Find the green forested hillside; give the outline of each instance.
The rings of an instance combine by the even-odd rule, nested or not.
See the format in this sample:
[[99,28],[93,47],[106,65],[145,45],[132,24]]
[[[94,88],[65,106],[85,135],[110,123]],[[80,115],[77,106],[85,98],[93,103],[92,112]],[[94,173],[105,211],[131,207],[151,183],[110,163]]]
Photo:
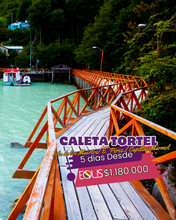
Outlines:
[[[33,64],[35,64],[36,59],[40,59],[39,67],[50,67],[59,63],[63,63],[65,59],[58,60],[58,53],[63,57],[62,53],[66,54],[67,48],[72,47],[72,55],[65,64],[68,65],[77,66],[77,62],[75,61],[73,52],[75,48],[81,41],[83,34],[84,28],[90,23],[94,21],[94,17],[98,14],[98,11],[103,3],[103,1],[99,0],[78,0],[80,1],[72,0],[24,0],[20,1],[16,0],[11,1],[9,0],[0,1],[0,41],[7,45],[21,45],[25,46],[29,49],[30,32],[26,31],[21,31],[19,35],[21,39],[25,37],[23,32],[26,32],[26,34],[25,39],[20,42],[16,39],[16,31],[10,31],[6,29],[1,29],[7,27],[11,22],[28,20],[31,25],[32,29],[32,44],[34,49],[32,51],[33,60]],[[25,61],[23,56],[22,63],[20,55],[16,60],[17,65],[25,67],[29,65],[29,62]],[[50,56],[50,49],[53,48],[53,56],[57,55],[55,60],[51,59],[51,62],[45,62],[47,56],[51,57]],[[42,51],[48,52],[46,56],[42,57]],[[62,49],[58,51],[58,49],[63,43]],[[67,44],[67,46],[64,51],[65,44]],[[27,54],[23,54],[29,56],[29,55],[26,49]],[[1,61],[0,66],[4,65]],[[10,37],[11,41],[8,41]],[[48,48],[48,51],[45,49]]]
[[[29,45],[30,35],[29,31],[11,31],[6,29],[11,22],[28,20],[32,28],[32,43],[33,49],[32,51],[33,65],[35,65],[36,59],[40,59],[39,67],[48,67],[65,62],[66,65],[71,65],[72,67],[85,68],[87,61],[91,69],[99,69],[101,52],[91,48],[95,45],[104,50],[104,56],[103,69],[107,71],[114,71],[139,74],[135,69],[139,63],[138,58],[151,50],[156,50],[157,45],[157,26],[154,24],[160,21],[165,21],[171,18],[174,14],[176,3],[170,0],[146,0],[142,3],[141,0],[128,0],[124,1],[120,0],[53,0],[2,0],[0,3],[0,41],[7,45],[22,45],[26,47],[25,51],[26,59],[29,54]],[[173,33],[165,31],[161,44],[173,44],[174,40]],[[16,64],[22,66],[26,66],[30,62],[21,62],[21,57],[16,57]],[[137,27],[140,23],[148,25],[144,28]],[[65,58],[68,50],[70,59]],[[169,34],[169,43],[166,34]],[[51,50],[53,52],[51,58]]]

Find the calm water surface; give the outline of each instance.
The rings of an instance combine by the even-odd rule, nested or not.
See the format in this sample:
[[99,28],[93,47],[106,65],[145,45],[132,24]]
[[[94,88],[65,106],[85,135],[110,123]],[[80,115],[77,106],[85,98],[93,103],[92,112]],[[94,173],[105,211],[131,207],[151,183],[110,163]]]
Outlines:
[[[58,83],[51,85],[51,83],[33,83],[30,87],[14,86],[4,86],[2,81],[0,81],[0,149],[0,220],[6,220],[11,211],[10,205],[14,204],[13,199],[22,194],[26,186],[29,182],[29,180],[19,179],[13,179],[11,178],[15,170],[16,170],[28,149],[20,148],[9,148],[11,142],[18,142],[24,144],[28,138],[39,118],[45,107],[46,107],[47,101],[63,95],[75,90],[77,88],[73,85],[62,84]],[[46,151],[42,149],[36,149],[33,153],[29,161],[25,166],[26,169],[30,169],[34,170],[37,169],[41,162]],[[23,216],[21,213],[17,220],[21,220]]]

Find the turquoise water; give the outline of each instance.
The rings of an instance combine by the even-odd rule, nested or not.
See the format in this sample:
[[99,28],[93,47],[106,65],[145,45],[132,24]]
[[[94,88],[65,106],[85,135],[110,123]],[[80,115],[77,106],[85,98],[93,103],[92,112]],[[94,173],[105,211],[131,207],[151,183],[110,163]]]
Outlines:
[[[29,182],[29,180],[19,179],[12,179],[13,174],[19,165],[24,156],[28,149],[22,148],[9,148],[11,142],[17,142],[23,144],[25,143],[37,122],[47,103],[47,101],[58,97],[73,91],[77,89],[74,85],[70,85],[58,83],[51,85],[51,83],[34,83],[30,86],[26,87],[18,86],[4,86],[2,81],[0,81],[0,103],[1,108],[0,113],[0,220],[6,220],[12,209],[9,207],[14,204],[13,200],[18,196],[22,194],[26,186]],[[26,164],[25,169],[36,170],[42,161],[44,155],[47,150],[40,149],[36,149],[33,153],[28,163]],[[22,218],[23,214],[19,215],[18,220]],[[43,140],[46,140],[44,136]]]

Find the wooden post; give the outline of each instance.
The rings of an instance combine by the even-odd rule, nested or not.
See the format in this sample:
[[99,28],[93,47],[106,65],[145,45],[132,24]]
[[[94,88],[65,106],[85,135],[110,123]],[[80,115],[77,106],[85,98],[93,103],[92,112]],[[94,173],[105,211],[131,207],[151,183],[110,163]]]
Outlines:
[[104,52],[102,49],[101,62],[100,71],[102,71],[103,58]]
[[70,83],[70,68],[69,70],[69,85]]
[[54,67],[52,70],[52,85],[54,82]]

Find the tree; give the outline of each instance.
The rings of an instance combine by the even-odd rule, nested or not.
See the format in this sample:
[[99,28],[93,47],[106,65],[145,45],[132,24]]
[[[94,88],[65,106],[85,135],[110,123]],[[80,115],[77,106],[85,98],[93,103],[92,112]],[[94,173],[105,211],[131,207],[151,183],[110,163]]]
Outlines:
[[[126,72],[128,74],[134,75],[138,75],[138,70],[137,72],[135,68],[139,66],[139,58],[144,56],[151,51],[157,50],[157,48],[159,52],[160,47],[164,47],[164,45],[172,44],[175,40],[175,35],[174,37],[173,31],[169,30],[165,31],[163,26],[161,30],[165,32],[165,34],[159,32],[158,25],[162,25],[166,25],[166,30],[170,23],[170,19],[175,12],[173,13],[175,7],[176,9],[176,4],[172,2],[166,0],[162,1],[161,0],[157,0],[153,3],[148,4],[144,3],[141,3],[135,7],[134,12],[139,19],[134,22],[130,21],[128,24],[130,31],[124,35],[125,39],[124,40],[127,44],[129,48],[125,54],[120,67],[116,71]],[[139,27],[138,24],[142,24],[146,24],[146,27]],[[166,23],[162,23],[162,20],[167,20],[168,24]],[[160,51],[163,53],[165,50]],[[165,10],[161,10],[162,7]],[[162,45],[161,43],[162,40]],[[171,52],[171,47],[170,50]]]
[[6,54],[4,53],[0,50],[0,67],[7,67],[8,66],[8,62]]
[[50,24],[52,31],[53,29],[52,33],[55,32],[56,36],[56,40],[58,40],[60,45],[61,41],[60,34],[63,30],[65,21],[64,11],[63,10],[59,8],[60,9],[55,9],[55,10],[51,12],[51,17],[50,22],[51,20],[51,26]]
[[50,21],[51,5],[50,1],[46,0],[39,0],[37,1],[33,1],[32,5],[28,8],[27,12],[29,13],[29,20],[31,27],[32,27],[39,33],[40,39],[40,44],[42,41],[42,35],[45,35],[46,32],[47,34],[48,28],[50,25]]
[[18,53],[14,50],[12,50],[9,54],[8,61],[10,65],[12,63],[15,64],[15,59],[18,55]]
[[51,67],[60,64],[64,64],[68,66],[70,66],[74,68],[75,64],[74,58],[74,54],[73,52],[76,46],[75,44],[70,42],[69,40],[66,40],[62,42],[61,45],[58,43],[52,43],[46,46],[47,45],[41,44],[41,45],[37,47],[37,59],[39,59],[40,60],[39,65],[39,67]]
[[2,17],[0,17],[0,28],[7,28],[8,22],[6,18]]
[[[138,71],[139,71],[140,75],[144,77],[149,84],[155,84],[154,87],[156,87],[161,91],[159,92],[164,92],[166,88],[166,85],[172,88],[175,84],[176,78],[176,60],[175,56],[176,48],[176,43],[172,42],[168,46],[168,34],[170,36],[175,35],[176,17],[176,13],[168,20],[164,21],[160,21],[156,23],[153,24],[153,26],[156,26],[156,34],[154,34],[156,37],[156,49],[147,53],[142,57],[139,58],[140,62],[139,66],[134,69]],[[172,39],[172,37],[169,38],[170,39]],[[165,36],[165,41],[164,39]]]
[[30,45],[26,45],[28,46],[24,46],[23,49],[22,53],[19,53],[18,56],[17,55],[14,59],[14,65],[15,63],[17,67],[22,68],[29,68],[30,66]]
[[18,9],[17,13],[17,17],[19,21],[25,21],[27,19],[28,15],[29,15],[27,11],[28,7],[32,4],[32,1],[30,0],[22,0],[22,1]]
[[66,0],[65,3],[66,3],[66,7],[69,12],[68,16],[69,20],[68,19],[71,30],[70,29],[72,40],[75,38],[81,39],[83,35],[83,30],[86,26],[94,21],[94,17],[98,14],[98,11],[103,2],[102,0]]
[[[112,6],[112,4],[110,4],[110,1],[106,1],[99,11],[99,15],[96,16],[93,24],[89,24],[87,28],[85,29],[81,43],[75,51],[76,57],[77,62],[81,64],[86,64],[86,63],[88,59],[89,64],[92,69],[99,69],[99,63],[101,54],[99,54],[97,50],[93,50],[92,48],[93,46],[97,46],[103,49],[104,51],[105,47],[105,43],[107,39],[106,37],[108,32],[111,30],[113,21],[111,18]],[[105,50],[105,57],[107,55]]]
[[89,24],[87,28],[85,29],[82,41],[78,48],[75,52],[77,61],[80,63],[86,63],[87,59],[92,69],[99,69],[99,65],[100,55],[94,50],[92,50],[92,46],[98,46],[104,50],[103,70],[110,71],[120,65],[121,61],[121,57],[128,48],[124,42],[123,33],[128,31],[128,23],[130,19],[135,21],[136,17],[134,15],[133,10],[136,3],[132,1],[112,0],[105,0],[103,6],[100,8],[99,13],[95,18],[93,24]]
[[23,54],[19,54],[16,58],[15,56],[14,63],[15,63],[17,67],[22,68],[29,68],[29,62],[30,58],[29,55]]
[[[141,106],[142,110],[135,112],[142,117],[147,119],[157,124],[167,128],[173,131],[176,131],[176,113],[175,115],[176,109],[176,91],[174,90],[169,90],[165,93],[163,93],[159,95],[154,95],[150,93],[148,94],[146,98],[141,104]],[[145,135],[148,136],[156,136],[156,140],[157,140],[160,146],[167,146],[171,143],[171,147],[170,150],[164,151],[158,151],[156,156],[165,155],[163,154],[171,152],[175,150],[176,150],[176,141],[173,139],[150,128],[146,126],[144,126]]]
[[4,45],[9,46],[19,45],[23,46],[28,44],[30,39],[30,30],[14,30],[4,29],[0,29],[0,36],[2,41],[5,41]]
[[[156,42],[157,47],[154,50],[147,53],[142,57],[139,58],[140,62],[138,67],[135,68],[139,73],[146,81],[149,85],[153,84],[149,91],[149,94],[146,98],[142,103],[142,111],[138,111],[137,113],[142,116],[150,120],[171,130],[176,130],[176,113],[176,100],[175,96],[176,92],[176,43],[171,41],[169,45],[165,44],[168,40],[168,35],[170,40],[173,39],[171,35],[175,35],[175,29],[176,15],[174,14],[171,18],[165,21],[160,21],[152,25],[157,26],[155,36],[157,37]],[[171,151],[175,150],[175,141],[150,129],[145,128],[147,135],[156,135],[159,143],[162,143],[163,146],[169,144],[173,145]]]

